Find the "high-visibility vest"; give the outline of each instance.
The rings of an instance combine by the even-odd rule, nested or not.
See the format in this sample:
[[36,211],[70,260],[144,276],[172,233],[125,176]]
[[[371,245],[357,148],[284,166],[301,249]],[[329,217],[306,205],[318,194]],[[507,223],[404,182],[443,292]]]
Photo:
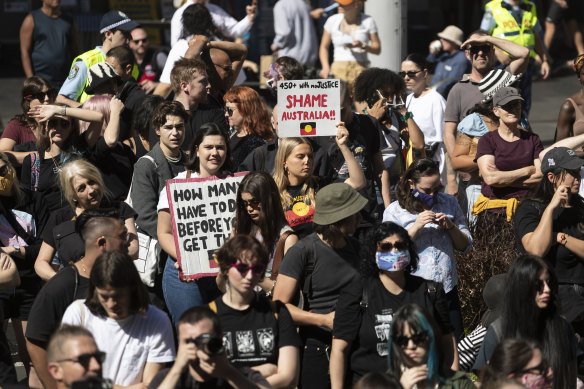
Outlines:
[[486,4],[485,9],[490,11],[496,23],[496,26],[492,33],[493,36],[511,41],[529,49],[531,58],[536,57],[535,46],[535,37],[533,29],[536,25],[537,21],[536,9],[535,4],[529,1],[522,1],[522,16],[521,25],[519,25],[509,10],[507,9],[508,5],[503,5],[503,0],[493,0]]

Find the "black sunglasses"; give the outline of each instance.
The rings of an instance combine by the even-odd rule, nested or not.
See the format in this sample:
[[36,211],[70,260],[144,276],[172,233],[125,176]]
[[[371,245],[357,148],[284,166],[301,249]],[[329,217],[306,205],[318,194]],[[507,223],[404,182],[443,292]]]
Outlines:
[[31,101],[35,99],[36,99],[42,102],[48,97],[49,101],[54,101],[57,95],[57,91],[56,90],[51,88],[45,92],[39,92],[30,94],[23,97],[27,100]]
[[475,45],[477,46],[472,46],[468,49],[471,53],[476,55],[477,54],[481,51],[484,53],[482,54],[489,54],[491,51],[492,50],[492,46],[488,45]]
[[0,177],[4,177],[8,174],[9,170],[10,169],[8,165],[3,165],[5,166],[0,167]]
[[418,73],[422,72],[424,70],[420,70],[416,71],[410,71],[406,72],[402,71],[398,73],[401,76],[399,77],[405,78],[406,74],[408,77],[409,78],[414,78],[416,77]]
[[546,361],[542,361],[538,366],[522,370],[520,373],[521,375],[526,374],[532,374],[537,375],[544,376],[547,374],[548,368]]
[[254,265],[250,265],[245,263],[240,262],[236,262],[231,265],[231,267],[236,269],[242,276],[245,276],[249,271],[250,270],[252,271],[253,275],[263,275],[265,271],[266,267],[265,265],[258,263]]
[[400,241],[393,243],[394,244],[387,242],[379,242],[378,245],[378,251],[383,252],[387,252],[391,251],[395,248],[398,251],[402,251],[407,249],[408,247],[407,243],[406,243],[402,241]]
[[80,355],[76,358],[68,358],[59,360],[56,362],[69,362],[78,363],[83,366],[87,371],[92,358],[95,358],[97,362],[101,365],[104,361],[107,353],[100,351],[93,353],[85,353]]
[[147,38],[137,39],[132,39],[132,42],[137,45],[137,44],[141,43],[145,43],[144,44],[148,42],[149,40],[149,38],[145,37]]
[[57,128],[55,127],[60,126],[62,128],[68,128],[71,126],[71,122],[68,120],[60,118],[53,118],[48,120],[48,126],[52,128]]
[[425,344],[428,340],[428,336],[426,332],[421,332],[408,337],[403,335],[397,336],[395,337],[394,342],[396,344],[401,348],[406,348],[408,345],[410,340],[417,346]]
[[243,208],[252,207],[250,208],[257,209],[261,205],[261,201],[256,199],[253,199],[248,201],[244,200],[241,200],[241,204]]

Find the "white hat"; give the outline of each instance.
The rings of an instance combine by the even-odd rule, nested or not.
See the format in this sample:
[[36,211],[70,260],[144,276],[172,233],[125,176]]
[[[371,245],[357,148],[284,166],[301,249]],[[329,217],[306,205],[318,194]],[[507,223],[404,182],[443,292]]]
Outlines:
[[449,25],[442,31],[437,34],[437,36],[441,38],[452,42],[458,45],[459,47],[462,43],[463,39],[463,31],[459,28],[458,27],[453,25]]
[[499,89],[513,85],[517,81],[521,78],[521,74],[514,75],[502,69],[494,69],[489,72],[481,81],[478,87],[480,92],[483,94],[484,98],[483,102],[490,101],[494,95]]

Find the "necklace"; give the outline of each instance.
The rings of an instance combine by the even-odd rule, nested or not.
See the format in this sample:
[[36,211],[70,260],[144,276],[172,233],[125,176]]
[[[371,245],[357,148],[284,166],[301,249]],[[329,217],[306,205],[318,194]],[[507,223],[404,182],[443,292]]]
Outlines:
[[88,274],[87,271],[86,266],[84,262],[84,256],[82,256],[78,262],[80,266],[82,271],[84,274]]
[[179,155],[178,157],[174,157],[165,155],[165,158],[171,163],[176,164],[180,162],[182,158],[182,151],[179,151]]
[[54,166],[53,170],[55,174],[61,172],[61,167],[60,162],[58,165],[55,159],[50,151],[51,150],[46,151],[46,152],[52,160],[54,165]]

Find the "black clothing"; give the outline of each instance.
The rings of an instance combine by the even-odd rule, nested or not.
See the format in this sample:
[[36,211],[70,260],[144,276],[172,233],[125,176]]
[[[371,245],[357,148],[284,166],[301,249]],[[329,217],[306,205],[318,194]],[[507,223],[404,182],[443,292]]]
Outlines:
[[110,191],[112,200],[123,201],[127,198],[133,173],[134,165],[136,162],[136,157],[129,146],[119,141],[111,149],[106,143],[104,138],[100,137],[91,153],[89,160],[100,170],[105,186]]
[[247,157],[257,148],[263,146],[267,142],[258,136],[250,135],[249,134],[242,137],[238,137],[237,135],[233,135],[230,139],[230,147],[231,153],[232,165],[237,172],[240,166]]

